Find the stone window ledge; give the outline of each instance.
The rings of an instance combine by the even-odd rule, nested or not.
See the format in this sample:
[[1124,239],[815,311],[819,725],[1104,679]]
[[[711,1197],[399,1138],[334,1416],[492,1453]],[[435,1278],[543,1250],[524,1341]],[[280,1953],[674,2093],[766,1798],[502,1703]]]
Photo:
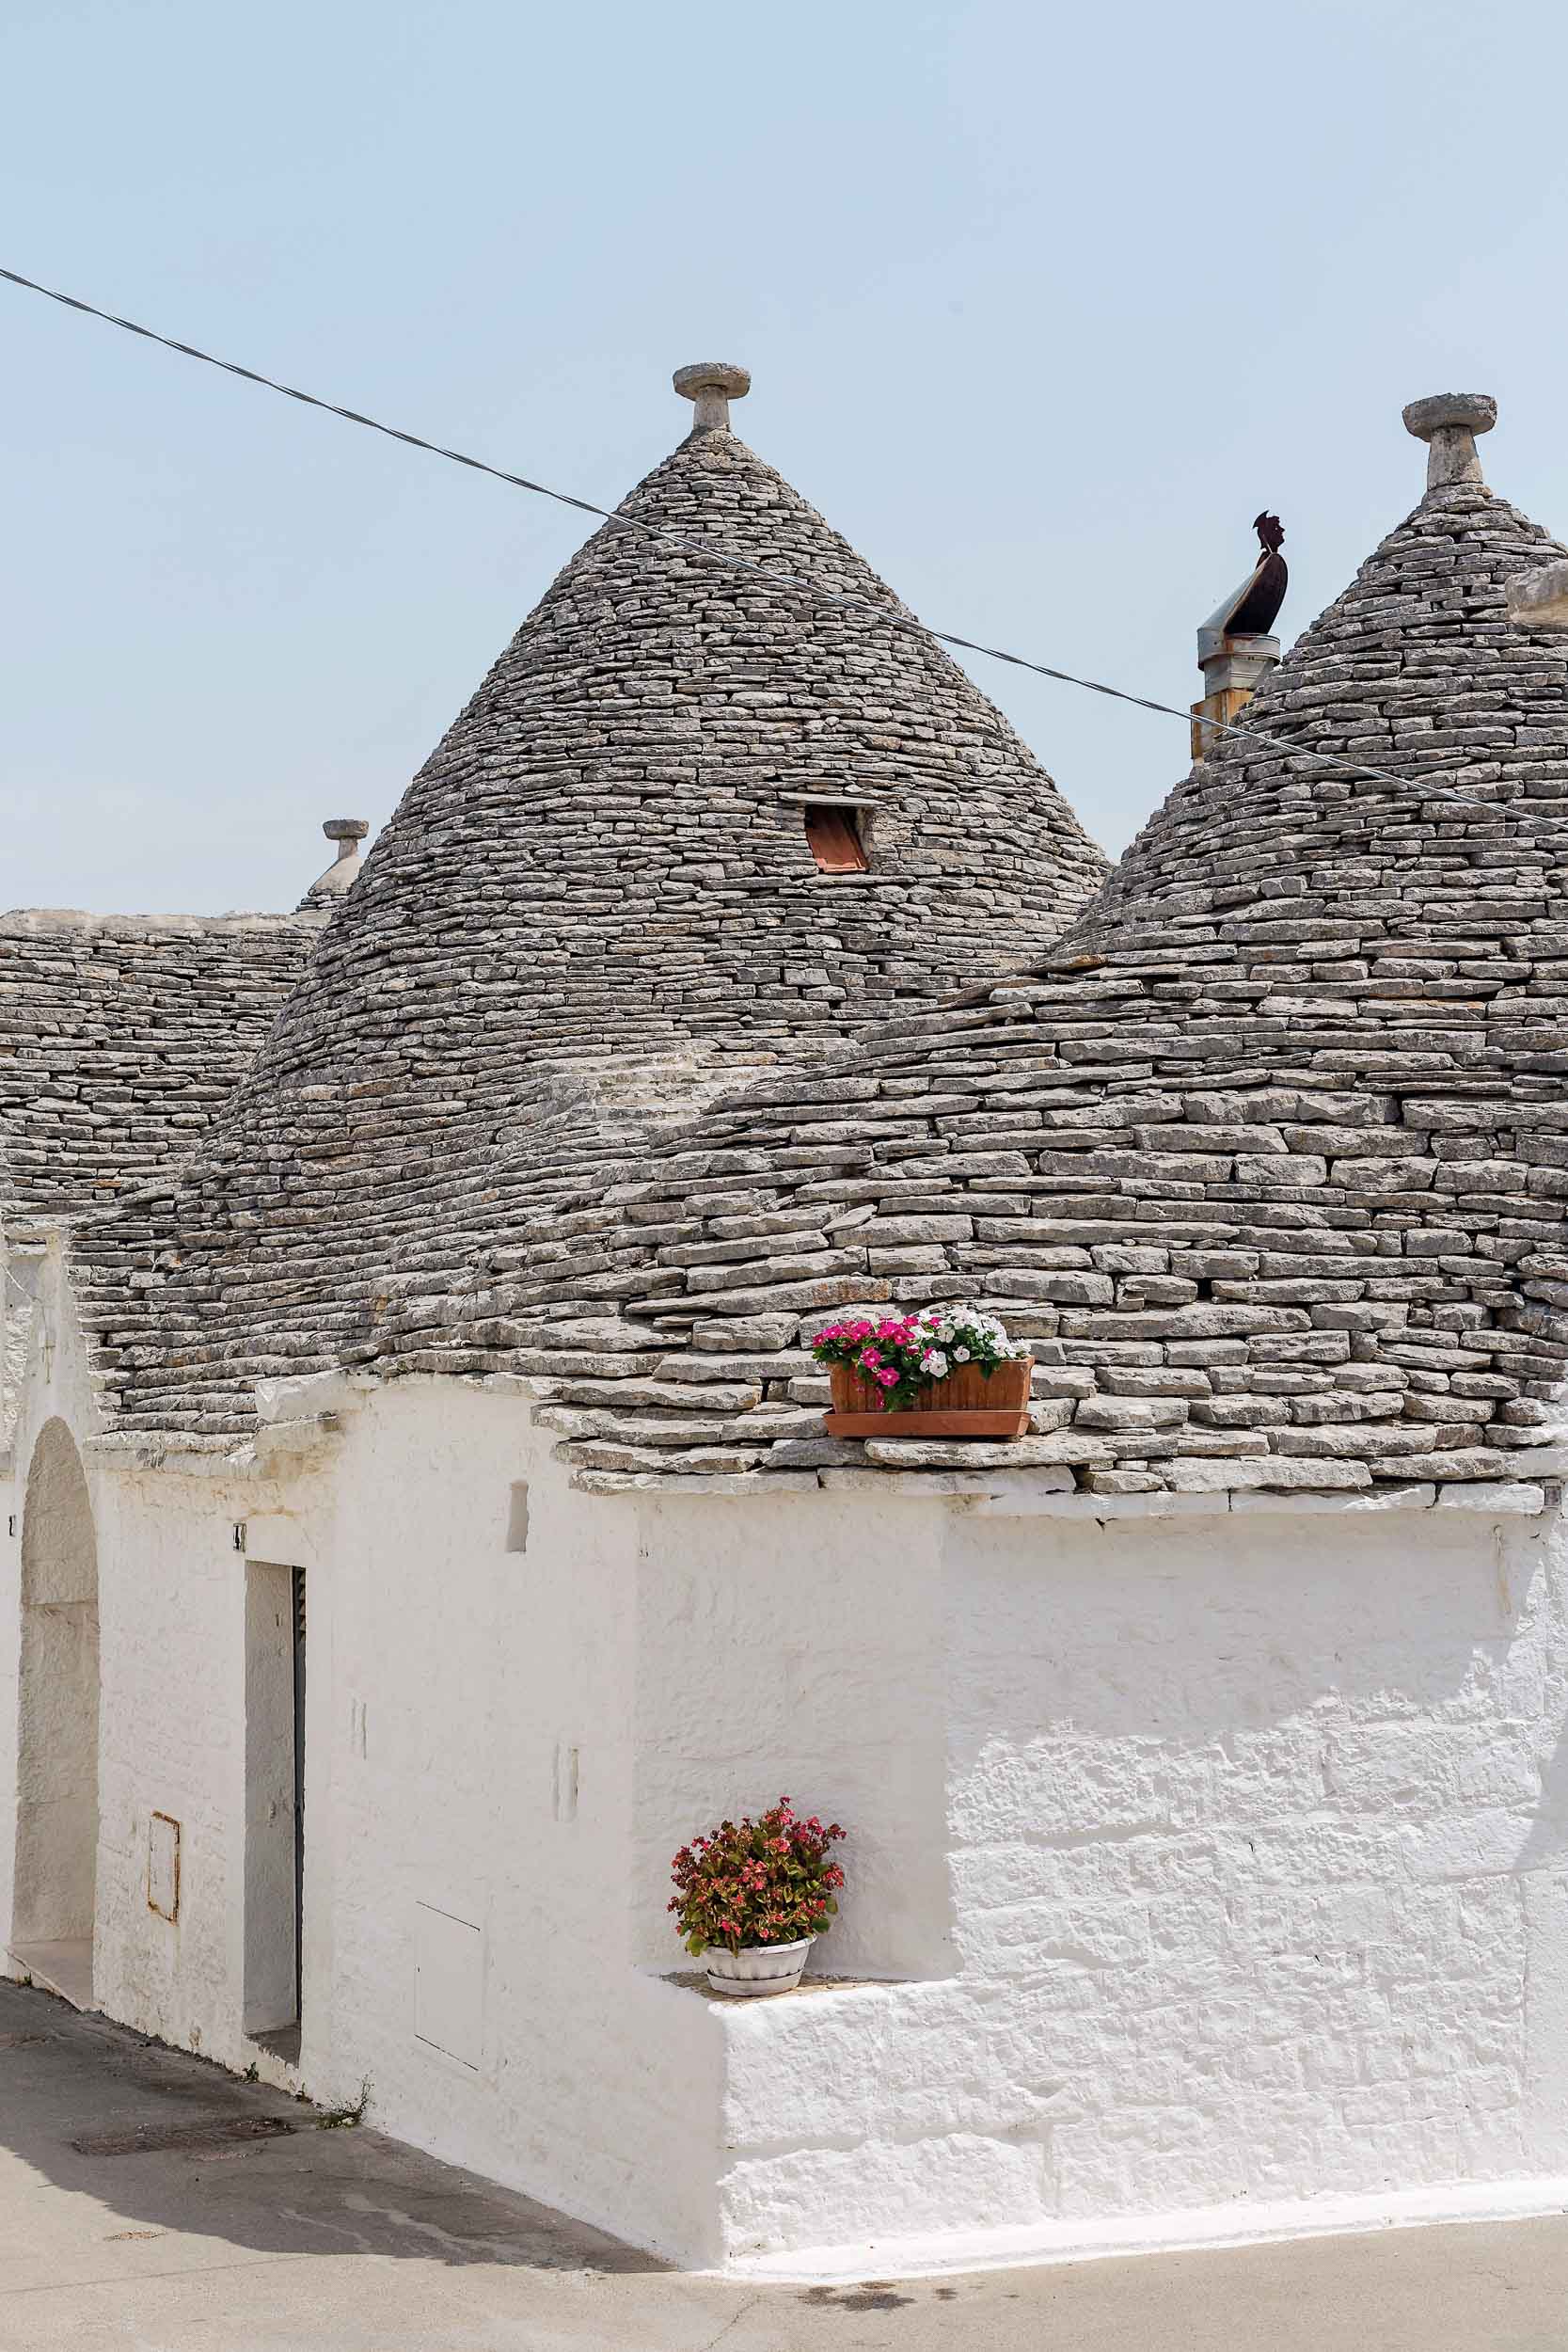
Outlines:
[[1132,1495],[1101,1495],[1059,1486],[1046,1473],[867,1469],[710,1473],[578,1471],[571,1480],[575,1489],[594,1494],[643,1494],[663,1498],[777,1500],[813,1492],[933,1502],[968,1507],[980,1517],[1052,1517],[1080,1523],[1222,1515],[1329,1514],[1354,1516],[1437,1508],[1502,1518],[1537,1517],[1561,1508],[1562,1489],[1560,1482],[1486,1481],[1378,1485],[1339,1492],[1218,1487],[1191,1493],[1170,1488]]
[[923,1979],[806,1976],[798,1986],[787,1992],[751,1997],[716,1994],[709,1987],[705,1973],[699,1966],[671,1971],[647,1967],[640,1973],[678,1992],[691,1994],[721,2011],[747,2011],[764,2005],[771,2006],[828,1995],[849,1995],[890,1993],[930,1980]]

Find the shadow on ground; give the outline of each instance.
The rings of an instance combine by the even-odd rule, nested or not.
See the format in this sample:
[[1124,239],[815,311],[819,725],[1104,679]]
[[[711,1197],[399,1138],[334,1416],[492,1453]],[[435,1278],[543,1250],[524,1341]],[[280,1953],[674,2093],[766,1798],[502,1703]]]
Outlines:
[[53,2185],[103,2205],[113,2243],[196,2231],[264,2254],[353,2252],[463,2265],[483,2264],[618,2274],[665,2271],[658,2260],[463,2170],[444,2166],[368,2128],[324,2128],[320,2111],[273,2088],[245,2083],[206,2060],[166,2048],[97,2016],[82,2016],[49,1993],[0,1979],[0,2144]]
[[549,2210],[364,2129],[323,2129],[316,2110],[31,1991],[0,1981],[0,2352],[1561,2352],[1568,2344],[1568,2219],[1425,2230],[933,2279],[769,2284],[682,2273]]

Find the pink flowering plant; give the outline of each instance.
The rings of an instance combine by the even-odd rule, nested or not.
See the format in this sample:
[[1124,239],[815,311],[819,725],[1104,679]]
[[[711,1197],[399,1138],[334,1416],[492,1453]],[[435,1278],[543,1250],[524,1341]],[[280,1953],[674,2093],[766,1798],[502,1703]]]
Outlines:
[[923,1391],[962,1366],[973,1364],[988,1376],[1000,1363],[1031,1356],[1027,1343],[1011,1343],[1002,1323],[970,1306],[928,1307],[908,1316],[857,1317],[821,1327],[812,1343],[812,1352],[818,1364],[848,1366],[866,1381],[882,1390],[884,1409],[907,1408]]
[[816,1817],[799,1818],[785,1796],[754,1820],[727,1820],[681,1849],[673,1858],[673,1882],[677,1892],[668,1904],[689,1951],[695,1957],[713,1945],[726,1947],[733,1954],[744,1947],[787,1944],[827,1931],[837,1908],[834,1891],[844,1883],[843,1869],[830,1858],[830,1848],[847,1835],[836,1822],[824,1826]]

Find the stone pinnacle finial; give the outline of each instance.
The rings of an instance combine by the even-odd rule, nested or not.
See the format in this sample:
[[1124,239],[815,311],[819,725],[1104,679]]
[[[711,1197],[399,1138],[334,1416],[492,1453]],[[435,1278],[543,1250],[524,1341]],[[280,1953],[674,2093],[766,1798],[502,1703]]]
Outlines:
[[370,831],[369,823],[362,819],[338,818],[323,821],[322,833],[337,846],[336,861],[313,882],[296,912],[324,908],[349,890],[357,876],[362,863],[359,846]]
[[1413,402],[1404,407],[1402,418],[1408,432],[1429,444],[1427,490],[1460,483],[1485,485],[1475,445],[1475,436],[1491,430],[1497,422],[1497,403],[1490,395],[1446,393]]
[[694,431],[730,430],[729,400],[745,396],[752,387],[749,370],[732,363],[704,362],[683,366],[674,372],[673,381],[674,391],[695,403]]

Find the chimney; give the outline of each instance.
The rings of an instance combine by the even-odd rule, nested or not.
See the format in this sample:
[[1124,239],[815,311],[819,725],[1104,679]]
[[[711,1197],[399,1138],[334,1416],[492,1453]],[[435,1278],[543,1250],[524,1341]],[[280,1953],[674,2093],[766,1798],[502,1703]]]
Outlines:
[[334,818],[324,821],[322,832],[338,846],[335,860],[311,885],[295,912],[328,911],[351,887],[361,868],[362,861],[359,846],[371,829],[364,819]]
[[1247,580],[1221,604],[1197,631],[1197,660],[1206,686],[1203,699],[1192,706],[1192,758],[1203,759],[1226,739],[1217,729],[1231,725],[1252,698],[1261,679],[1280,660],[1280,641],[1268,633],[1283,601],[1288,582],[1288,567],[1279,550],[1285,534],[1278,517],[1265,511],[1254,520],[1259,543],[1259,562]]

